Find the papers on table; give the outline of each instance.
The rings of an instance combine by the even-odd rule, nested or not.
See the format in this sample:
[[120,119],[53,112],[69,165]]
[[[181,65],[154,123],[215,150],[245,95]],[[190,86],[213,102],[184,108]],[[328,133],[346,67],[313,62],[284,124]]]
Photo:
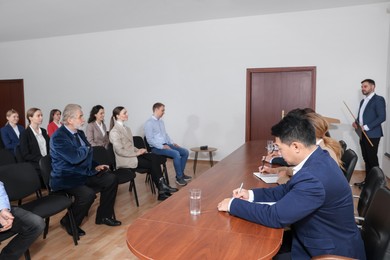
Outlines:
[[269,183],[277,183],[278,175],[279,174],[263,174],[259,172],[254,172],[253,174],[257,177],[264,181],[264,182]]

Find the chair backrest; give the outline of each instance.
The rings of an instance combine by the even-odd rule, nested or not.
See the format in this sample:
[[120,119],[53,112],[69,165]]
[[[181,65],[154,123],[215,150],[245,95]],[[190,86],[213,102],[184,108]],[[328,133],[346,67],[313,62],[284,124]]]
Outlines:
[[25,161],[22,154],[20,147],[20,145],[17,145],[15,148],[15,156],[16,160],[18,163],[25,162]]
[[108,155],[108,159],[111,163],[113,169],[111,170],[116,170],[116,162],[115,155],[112,143],[109,143],[107,147],[107,151],[106,149]]
[[98,163],[101,164],[105,164],[111,166],[112,166],[113,162],[110,158],[110,157],[106,148],[102,146],[94,146],[93,148],[92,146],[93,152],[93,160]]
[[51,160],[51,156],[49,155],[45,155],[47,156],[42,157],[39,162],[40,170],[41,175],[45,185],[48,190],[50,190],[49,187],[49,182],[51,174],[52,169]]
[[360,217],[365,217],[365,216],[373,198],[377,190],[386,185],[386,179],[384,174],[382,170],[378,167],[373,167],[370,171],[366,179],[366,182],[363,187],[360,196],[357,207],[357,211]]
[[345,141],[341,140],[339,140],[339,143],[342,149],[342,155],[347,149],[347,145]]
[[144,139],[140,136],[133,136],[133,138],[134,146],[139,149],[143,148],[146,149],[147,149],[146,144],[145,146]]
[[38,174],[34,168],[30,163],[18,163],[14,164],[5,165],[0,167],[0,181],[3,182],[10,201],[16,201],[24,198],[34,193],[41,188],[40,180]]
[[390,259],[390,210],[387,208],[390,203],[390,191],[387,187],[383,187],[378,189],[373,198],[370,206],[367,212],[365,219],[363,223],[361,232],[363,240],[364,241],[367,260],[376,259]]
[[342,170],[348,182],[350,182],[351,178],[357,162],[358,158],[357,154],[352,150],[351,149],[347,149],[343,154],[341,158],[341,160],[343,163],[344,170],[343,168]]
[[145,135],[144,138],[144,143],[148,152],[151,152],[151,148],[148,142],[147,143],[147,139]]
[[16,161],[15,157],[9,150],[5,149],[0,149],[0,166],[5,165],[12,164],[16,163]]

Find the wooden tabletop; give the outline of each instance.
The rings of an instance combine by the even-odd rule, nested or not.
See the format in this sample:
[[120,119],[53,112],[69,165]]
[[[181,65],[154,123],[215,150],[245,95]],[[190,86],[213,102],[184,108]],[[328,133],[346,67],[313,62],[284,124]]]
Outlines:
[[[269,259],[276,254],[282,241],[283,229],[275,229],[252,223],[223,212],[218,212],[217,205],[224,198],[231,197],[232,190],[239,187],[242,181],[247,189],[255,187],[269,187],[269,185],[256,178],[253,174],[261,163],[261,158],[265,151],[265,141],[252,141],[245,144],[217,164],[182,188],[168,199],[155,207],[140,217],[129,226],[127,232],[127,245],[134,254],[141,259]],[[196,217],[189,214],[189,196],[187,191],[191,188],[198,188],[202,189],[201,214]]]

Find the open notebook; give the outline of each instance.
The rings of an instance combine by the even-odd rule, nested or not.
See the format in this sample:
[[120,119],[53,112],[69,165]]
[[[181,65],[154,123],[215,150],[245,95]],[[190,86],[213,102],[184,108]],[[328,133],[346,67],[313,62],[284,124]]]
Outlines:
[[257,172],[252,173],[257,177],[264,181],[266,183],[277,183],[278,175],[279,174],[264,174]]

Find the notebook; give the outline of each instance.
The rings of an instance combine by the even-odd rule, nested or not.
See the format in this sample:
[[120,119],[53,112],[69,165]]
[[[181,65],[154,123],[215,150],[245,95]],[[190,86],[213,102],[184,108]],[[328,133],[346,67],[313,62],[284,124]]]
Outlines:
[[266,183],[277,183],[278,175],[279,174],[264,174],[257,172],[252,173],[257,177],[262,180]]

